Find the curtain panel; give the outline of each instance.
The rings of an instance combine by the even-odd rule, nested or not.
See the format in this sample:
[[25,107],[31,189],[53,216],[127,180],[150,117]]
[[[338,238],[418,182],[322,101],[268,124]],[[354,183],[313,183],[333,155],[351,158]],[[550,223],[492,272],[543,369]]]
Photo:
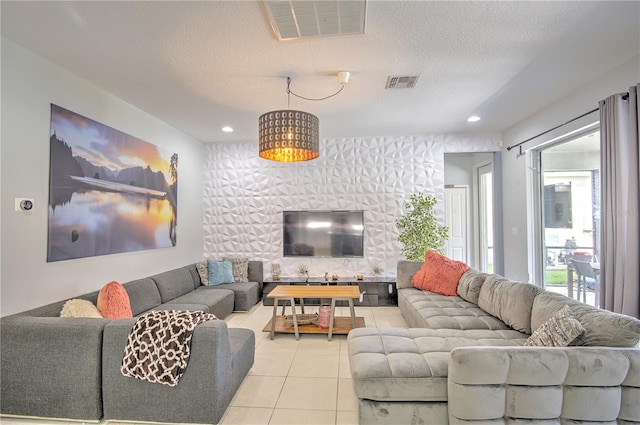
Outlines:
[[600,307],[611,311],[640,318],[640,194],[640,160],[639,135],[640,109],[638,103],[639,84],[630,88],[628,94],[616,94],[608,97],[600,102],[601,166],[602,172],[601,189],[602,211],[601,224],[602,240],[601,245],[600,300]]

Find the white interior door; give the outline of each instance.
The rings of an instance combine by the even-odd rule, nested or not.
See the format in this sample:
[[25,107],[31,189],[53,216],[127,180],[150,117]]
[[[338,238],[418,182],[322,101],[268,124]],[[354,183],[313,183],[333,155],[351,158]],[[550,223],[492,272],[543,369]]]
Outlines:
[[446,257],[468,263],[468,211],[467,204],[468,188],[463,186],[458,186],[454,187],[445,187],[445,224],[449,229],[449,238],[445,246]]

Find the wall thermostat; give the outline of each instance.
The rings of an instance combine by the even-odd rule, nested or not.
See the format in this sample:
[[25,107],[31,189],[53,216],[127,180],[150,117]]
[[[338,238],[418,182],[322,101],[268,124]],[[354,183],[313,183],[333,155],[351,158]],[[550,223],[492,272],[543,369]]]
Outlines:
[[30,198],[15,198],[15,211],[19,212],[21,211],[25,212],[29,212],[33,210],[35,205],[34,203],[34,199]]

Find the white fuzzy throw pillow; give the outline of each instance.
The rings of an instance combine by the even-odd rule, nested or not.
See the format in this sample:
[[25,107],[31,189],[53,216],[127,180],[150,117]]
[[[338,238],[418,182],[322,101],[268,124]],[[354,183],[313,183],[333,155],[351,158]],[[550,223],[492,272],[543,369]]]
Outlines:
[[87,300],[79,299],[71,299],[66,302],[63,306],[61,310],[60,317],[74,317],[97,318],[103,318],[96,306]]

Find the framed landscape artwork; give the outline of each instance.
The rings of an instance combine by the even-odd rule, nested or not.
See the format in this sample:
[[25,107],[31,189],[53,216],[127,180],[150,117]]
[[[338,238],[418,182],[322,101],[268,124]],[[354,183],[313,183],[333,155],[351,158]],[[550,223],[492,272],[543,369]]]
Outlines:
[[149,143],[51,103],[50,146],[50,174],[48,220],[48,262],[142,250],[171,247],[176,245],[178,167],[178,156]]

